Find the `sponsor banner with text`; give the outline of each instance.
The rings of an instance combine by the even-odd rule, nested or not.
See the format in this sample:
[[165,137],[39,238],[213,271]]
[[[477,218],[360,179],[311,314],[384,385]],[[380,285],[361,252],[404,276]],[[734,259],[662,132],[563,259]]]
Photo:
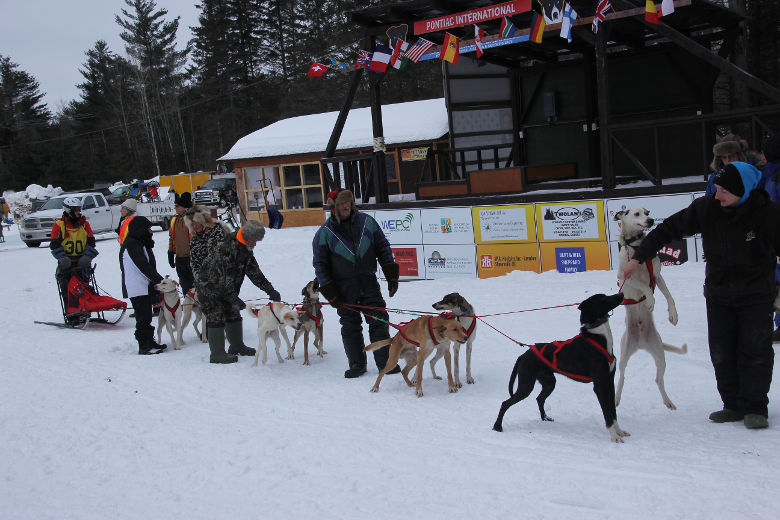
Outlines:
[[604,203],[600,200],[588,201],[542,203],[536,204],[537,235],[540,242],[570,240],[574,241],[591,240],[606,241],[604,219]]
[[556,270],[562,273],[572,273],[596,270],[610,270],[610,252],[607,242],[583,242],[546,242],[540,244],[541,267],[542,271]]
[[400,244],[422,244],[422,239],[420,210],[414,209],[405,209],[403,210],[377,210],[373,212],[373,216],[380,226],[391,245]]
[[461,276],[474,277],[476,274],[476,262],[475,258],[476,250],[476,246],[460,244],[462,245],[424,245],[424,259],[427,279],[434,279],[452,276]]
[[476,243],[523,242],[536,242],[536,229],[534,207],[532,203],[523,205],[485,206],[472,208],[472,217],[474,224],[474,235]]
[[514,0],[508,2],[482,7],[468,11],[455,13],[435,18],[415,21],[413,27],[414,34],[417,35],[454,28],[471,24],[475,24],[507,16],[511,16],[531,10],[531,0]]
[[470,207],[453,207],[449,208],[421,209],[422,244],[474,244],[474,233],[472,225],[472,213]]
[[[399,274],[401,280],[421,279],[425,278],[424,253],[422,245],[408,245],[402,246],[391,246],[396,263],[399,265]],[[378,273],[383,279],[381,268]]]
[[500,276],[516,270],[540,272],[541,268],[539,253],[539,244],[535,243],[501,244],[483,244],[477,246],[477,269],[479,278],[486,278]]

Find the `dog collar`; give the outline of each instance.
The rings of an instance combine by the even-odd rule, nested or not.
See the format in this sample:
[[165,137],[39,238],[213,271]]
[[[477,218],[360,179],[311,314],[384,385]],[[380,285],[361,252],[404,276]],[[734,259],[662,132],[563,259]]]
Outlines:
[[[473,308],[469,307],[465,316],[468,316],[473,318],[472,322],[468,329],[464,329],[465,334],[466,338],[469,338],[475,328],[476,322],[476,318],[473,314]],[[443,312],[439,314],[439,317],[446,319],[456,319],[460,324],[460,318],[464,316],[464,315],[457,315],[451,312]]]

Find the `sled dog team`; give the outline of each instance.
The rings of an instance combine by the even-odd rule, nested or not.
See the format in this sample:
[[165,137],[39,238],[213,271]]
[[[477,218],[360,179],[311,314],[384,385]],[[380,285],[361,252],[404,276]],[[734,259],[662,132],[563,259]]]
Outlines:
[[[620,245],[619,292],[613,295],[595,294],[579,304],[581,329],[579,334],[570,340],[530,345],[518,358],[510,373],[509,398],[502,403],[493,430],[502,431],[504,415],[511,406],[529,396],[538,380],[542,389],[536,400],[542,421],[552,421],[544,409],[545,400],[555,390],[555,372],[579,382],[592,383],[611,441],[620,442],[630,434],[618,426],[616,407],[620,403],[626,366],[631,356],[639,349],[647,350],[656,362],[656,381],[663,403],[670,409],[676,408],[664,388],[665,351],[685,354],[688,346],[677,347],[664,343],[654,324],[652,314],[655,302],[654,289],[658,288],[667,301],[669,322],[677,324],[677,311],[674,301],[660,273],[661,265],[657,257],[649,261],[631,278],[623,280],[623,268],[653,222],[644,208],[632,208],[618,213],[615,217],[621,224]],[[423,396],[422,386],[424,361],[435,352],[429,363],[433,379],[443,379],[435,372],[435,365],[443,356],[447,373],[448,391],[452,393],[462,387],[459,362],[460,346],[466,345],[466,382],[472,385],[471,360],[477,319],[474,307],[455,291],[431,306],[442,313],[438,315],[423,316],[397,326],[394,337],[372,343],[365,347],[366,352],[389,346],[389,358],[370,391],[377,392],[383,378],[401,360],[406,361],[401,373],[408,387],[414,387],[417,397]],[[247,311],[256,318],[259,344],[252,366],[267,362],[267,340],[274,340],[277,362],[282,363],[280,336],[285,342],[288,360],[293,360],[296,343],[303,336],[305,365],[309,365],[309,337],[319,358],[328,353],[323,349],[323,320],[318,283],[316,277],[302,288],[303,304],[295,309],[283,302],[270,302],[264,305],[248,304]],[[178,282],[167,277],[155,287],[161,294],[161,309],[157,329],[158,343],[164,325],[176,350],[181,349],[183,332],[193,316],[193,327],[200,341],[205,342],[205,327],[197,328],[204,320],[193,290],[180,301],[177,290]],[[608,322],[611,311],[620,305],[626,307],[626,328],[620,344],[619,364],[613,352],[613,338]],[[620,373],[617,391],[614,380],[616,367]],[[295,332],[291,343],[286,331],[288,327]],[[451,358],[450,346],[454,355],[454,364]]]

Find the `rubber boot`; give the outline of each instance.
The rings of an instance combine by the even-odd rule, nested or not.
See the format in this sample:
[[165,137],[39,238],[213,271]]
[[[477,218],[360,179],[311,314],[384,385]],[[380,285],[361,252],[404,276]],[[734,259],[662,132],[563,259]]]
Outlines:
[[238,358],[234,355],[228,355],[225,351],[225,326],[220,327],[207,327],[207,335],[210,351],[210,363],[227,364],[237,362]]
[[242,320],[238,320],[225,323],[225,334],[229,343],[228,354],[232,355],[251,356],[255,355],[256,351],[255,349],[247,346],[243,343],[243,331]]

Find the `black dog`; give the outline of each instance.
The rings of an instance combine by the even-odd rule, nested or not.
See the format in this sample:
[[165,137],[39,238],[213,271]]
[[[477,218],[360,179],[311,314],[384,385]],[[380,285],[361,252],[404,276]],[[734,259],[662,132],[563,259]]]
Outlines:
[[[618,293],[610,296],[602,294],[593,295],[581,303],[578,308],[581,312],[580,321],[582,325],[580,334],[570,340],[529,346],[529,350],[519,356],[512,371],[509,383],[510,398],[503,402],[493,429],[500,432],[504,415],[511,406],[526,398],[532,391],[536,381],[540,382],[542,389],[537,398],[538,406],[542,420],[553,421],[544,411],[545,400],[553,392],[556,382],[554,371],[580,382],[592,382],[612,441],[623,442],[622,437],[630,435],[618,427],[616,413],[614,375],[615,369],[612,334],[608,323],[609,313],[623,302],[623,295]],[[517,390],[512,389],[517,378]]]

